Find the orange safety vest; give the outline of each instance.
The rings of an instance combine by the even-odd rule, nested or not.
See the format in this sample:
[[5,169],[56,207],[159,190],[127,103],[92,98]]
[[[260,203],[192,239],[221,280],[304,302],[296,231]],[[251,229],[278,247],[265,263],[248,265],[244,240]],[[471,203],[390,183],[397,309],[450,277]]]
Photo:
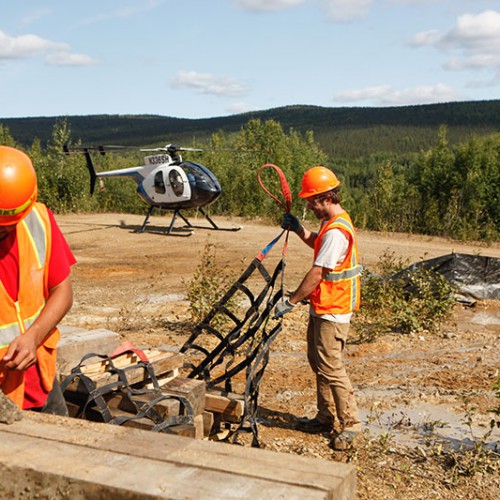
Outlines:
[[[36,203],[30,212],[16,227],[16,235],[19,251],[19,279],[18,300],[14,302],[0,281],[0,386],[3,392],[21,408],[24,400],[24,372],[20,371],[7,369],[1,361],[8,349],[9,344],[19,335],[24,334],[37,318],[44,307],[48,294],[48,270],[52,239],[50,219],[44,204]],[[59,331],[55,328],[46,337],[37,349],[37,362],[43,388],[47,391],[51,391],[56,372],[56,349],[60,336]]]
[[330,272],[324,276],[322,280],[309,296],[310,301],[315,313],[319,315],[330,314],[346,314],[358,309],[360,304],[360,278],[362,267],[359,263],[356,237],[352,220],[346,212],[332,218],[322,226],[315,241],[314,248],[314,261],[320,250],[323,237],[328,230],[339,229],[349,239],[349,247],[344,261]]

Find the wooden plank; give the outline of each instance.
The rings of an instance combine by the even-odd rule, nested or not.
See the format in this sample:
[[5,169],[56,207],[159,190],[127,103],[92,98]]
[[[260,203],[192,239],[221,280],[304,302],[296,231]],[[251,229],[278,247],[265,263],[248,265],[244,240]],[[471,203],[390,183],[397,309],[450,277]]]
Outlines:
[[[313,492],[308,488],[286,485],[256,478],[242,478],[223,471],[202,470],[187,466],[179,467],[176,463],[161,462],[142,457],[129,456],[118,453],[93,449],[83,449],[77,446],[11,435],[7,440],[2,437],[0,445],[0,472],[5,479],[1,485],[2,498],[124,498],[131,500],[205,498],[259,498],[260,493],[265,492],[271,498],[309,498],[313,500],[326,497],[320,492]],[[33,448],[40,450],[36,453]]]
[[191,438],[195,438],[196,434],[196,430],[194,425],[180,424],[179,425],[171,426],[166,430],[166,433],[169,434]]
[[213,413],[208,411],[204,411],[201,415],[202,415],[203,423],[203,433],[204,437],[208,437],[212,434],[212,430],[214,425],[214,415]]
[[[153,420],[147,417],[135,418],[131,418],[137,415],[136,408],[124,394],[115,394],[112,399],[112,404],[117,406],[108,406],[109,412],[112,418],[126,417],[126,420],[119,426],[150,431],[157,425]],[[194,424],[181,424],[169,426],[164,432],[199,439],[203,439],[203,420],[201,415],[194,417]],[[86,409],[85,420],[97,423],[104,423],[104,418],[99,407],[95,406]],[[179,403],[177,400],[177,406],[176,410],[178,416],[179,410]],[[75,411],[70,409],[70,415],[76,415]],[[117,425],[111,423],[107,425]]]
[[[0,426],[0,471],[10,480],[3,482],[5,497],[18,498],[28,490],[33,497],[56,498],[61,491],[73,498],[215,498],[261,498],[264,491],[267,498],[331,498],[346,500],[355,498],[356,470],[353,465],[314,458],[283,454],[270,451],[150,432],[28,412],[23,412],[27,415],[19,422]],[[25,490],[26,483],[31,477],[29,488]]]
[[[134,352],[126,352],[110,360],[98,358],[100,357],[90,358],[89,359],[86,364],[81,367],[81,371],[86,375],[93,378],[97,378],[109,369],[111,365],[117,368],[122,369],[141,362],[140,356]],[[158,377],[165,372],[159,370],[162,368],[160,362],[164,359],[168,359],[177,354],[169,351],[164,351],[156,349],[144,349],[143,352],[152,365],[158,365],[158,371],[154,371]],[[174,368],[179,368],[183,365],[180,364]]]
[[[161,375],[157,378],[157,383],[160,388],[175,378],[179,376],[179,368],[178,370],[177,368],[173,370]],[[156,388],[155,384],[151,381],[152,382],[148,382],[141,384],[140,383],[140,387],[146,389],[154,389]]]
[[[162,352],[158,351],[151,359],[151,364],[154,370],[155,374],[163,374],[182,367],[184,361],[183,354],[164,351]],[[91,378],[98,388],[108,384],[116,383],[120,380],[118,374],[105,371],[105,363],[100,362],[91,365],[91,368],[85,370],[85,374]],[[121,367],[129,366],[126,373],[130,385],[146,382],[151,380],[149,374],[145,368],[139,365],[129,364],[121,365]],[[87,392],[79,377],[75,377],[68,385],[66,390],[70,392],[76,392],[85,393]],[[134,356],[125,356],[119,363],[130,363],[134,360]]]
[[206,385],[204,381],[200,380],[181,377],[176,377],[162,387],[162,393],[182,396],[188,399],[193,408],[193,412],[195,416],[200,414],[204,411],[206,390]]
[[[109,408],[116,408],[131,413],[136,413],[137,408],[125,394],[119,392],[109,395],[103,396]],[[180,401],[174,398],[168,398],[158,401],[153,407],[156,412],[162,417],[178,416],[180,413]],[[132,397],[134,401],[145,403],[149,403],[157,398],[161,395],[157,393],[145,393],[143,394],[134,394]]]
[[92,330],[74,329],[66,327],[60,327],[61,338],[58,344],[57,356],[58,372],[63,376],[71,371],[72,368],[78,365],[85,354],[89,353],[110,354],[120,343],[120,338],[119,334],[103,328]]
[[[120,426],[144,430],[149,431],[156,425],[151,419],[144,417],[142,418],[138,418],[127,420]],[[113,418],[121,417],[125,417],[130,418],[134,414],[114,408],[109,410]]]
[[[219,391],[209,390],[205,396],[205,410],[221,414],[225,417],[235,417],[230,420],[234,422],[240,421],[244,413],[245,405],[243,396],[236,394]],[[223,419],[227,421],[227,418]]]

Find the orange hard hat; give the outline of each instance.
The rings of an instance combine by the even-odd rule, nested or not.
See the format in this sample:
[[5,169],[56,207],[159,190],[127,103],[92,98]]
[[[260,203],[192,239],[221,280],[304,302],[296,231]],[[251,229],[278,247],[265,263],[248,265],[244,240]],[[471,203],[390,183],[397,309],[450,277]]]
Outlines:
[[299,194],[299,197],[304,198],[308,198],[312,196],[327,192],[339,186],[340,182],[334,173],[326,167],[320,166],[316,166],[306,171],[302,180],[302,188]]
[[21,221],[30,211],[37,198],[37,184],[36,173],[30,158],[23,152],[17,149],[6,146],[0,146],[0,226],[14,225]]

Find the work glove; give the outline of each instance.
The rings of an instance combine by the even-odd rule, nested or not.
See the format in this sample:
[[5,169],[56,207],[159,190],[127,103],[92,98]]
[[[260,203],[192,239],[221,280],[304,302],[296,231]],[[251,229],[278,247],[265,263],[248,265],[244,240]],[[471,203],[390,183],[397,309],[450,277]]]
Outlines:
[[300,233],[303,229],[301,224],[298,218],[294,215],[290,213],[284,213],[283,216],[282,223],[281,227],[284,229],[288,229],[296,233]]
[[274,314],[273,319],[277,319],[281,317],[290,311],[295,307],[295,304],[293,304],[287,299],[286,299],[277,303],[274,309]]

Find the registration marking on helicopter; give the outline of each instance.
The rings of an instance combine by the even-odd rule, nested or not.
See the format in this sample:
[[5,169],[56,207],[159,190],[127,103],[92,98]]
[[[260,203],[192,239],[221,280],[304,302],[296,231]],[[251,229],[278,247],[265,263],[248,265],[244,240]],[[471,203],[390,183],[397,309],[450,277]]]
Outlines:
[[148,156],[144,158],[146,164],[151,165],[158,165],[162,164],[169,163],[171,162],[171,158],[170,156],[165,154],[160,154],[162,155],[154,155]]

